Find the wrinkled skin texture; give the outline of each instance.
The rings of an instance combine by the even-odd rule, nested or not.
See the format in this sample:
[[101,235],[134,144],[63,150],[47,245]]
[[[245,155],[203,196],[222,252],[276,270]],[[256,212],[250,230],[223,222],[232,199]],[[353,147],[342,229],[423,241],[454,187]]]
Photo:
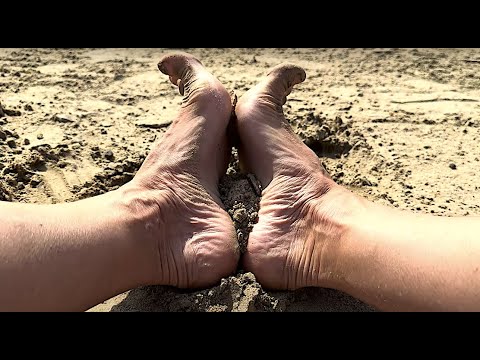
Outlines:
[[294,65],[282,64],[272,69],[266,77],[256,86],[243,95],[236,106],[237,128],[240,140],[239,153],[241,164],[243,168],[256,174],[264,188],[260,205],[259,220],[252,230],[243,263],[246,270],[253,272],[263,286],[276,289],[295,289],[308,286],[320,286],[326,282],[335,264],[334,255],[343,226],[335,221],[343,213],[336,200],[340,199],[344,190],[334,183],[322,166],[319,159],[294,133],[284,116],[282,108],[286,101],[286,97],[295,85],[304,81],[306,77],[304,70]]
[[160,71],[169,76],[170,81],[179,88],[180,94],[184,95],[182,106],[178,115],[157,146],[151,151],[134,178],[123,190],[125,202],[135,215],[142,226],[145,237],[154,238],[158,245],[158,261],[154,278],[157,284],[188,288],[208,287],[236,270],[239,254],[234,227],[219,198],[218,183],[220,176],[225,173],[229,161],[230,153],[226,132],[232,109],[230,95],[214,76],[210,74],[196,58],[186,53],[173,53],[163,57],[158,65]]

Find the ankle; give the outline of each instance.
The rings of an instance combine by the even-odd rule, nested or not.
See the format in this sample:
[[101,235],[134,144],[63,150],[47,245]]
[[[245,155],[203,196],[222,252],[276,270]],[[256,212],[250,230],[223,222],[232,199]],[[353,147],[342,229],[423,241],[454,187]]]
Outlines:
[[122,215],[122,221],[126,228],[128,235],[132,242],[136,244],[142,256],[139,262],[142,268],[140,285],[144,285],[163,284],[163,275],[160,270],[159,245],[164,243],[165,225],[169,220],[164,215],[169,213],[168,208],[168,203],[163,191],[148,189],[134,183],[130,183],[116,190],[116,202],[115,206]]
[[318,282],[313,286],[332,288],[340,290],[341,285],[345,276],[345,269],[349,269],[348,260],[348,253],[351,248],[352,231],[357,220],[365,210],[368,202],[345,188],[336,184],[331,189],[320,198],[316,205],[317,219],[315,223],[316,228],[312,231],[318,233],[314,236],[319,236],[323,237],[323,247],[321,251],[319,262],[319,273]]

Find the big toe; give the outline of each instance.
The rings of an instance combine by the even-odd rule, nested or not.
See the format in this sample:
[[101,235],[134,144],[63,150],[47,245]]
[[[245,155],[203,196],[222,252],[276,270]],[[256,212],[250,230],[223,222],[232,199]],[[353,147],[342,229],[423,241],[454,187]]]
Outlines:
[[304,69],[299,66],[293,64],[287,63],[282,64],[278,65],[271,69],[267,76],[272,85],[281,88],[279,89],[284,91],[291,88],[295,85],[305,81],[306,77],[306,73]]
[[271,69],[264,81],[264,82],[259,85],[259,90],[268,92],[275,99],[277,104],[283,105],[286,101],[286,96],[288,96],[292,90],[294,86],[306,80],[306,74],[304,69],[296,65],[288,63],[283,63]]
[[[254,87],[247,92],[240,100],[238,108],[240,115],[244,109],[251,109],[252,102],[257,105],[260,99],[260,104],[268,105],[266,107],[272,109],[282,114],[282,106],[286,103],[287,97],[291,92],[294,86],[306,80],[306,74],[304,69],[296,65],[288,63],[283,63],[272,68],[264,78]],[[246,106],[243,104],[251,104]]]
[[192,71],[192,66],[197,65],[202,65],[202,63],[194,56],[190,54],[182,52],[172,52],[174,53],[169,53],[163,56],[158,63],[158,68],[163,74],[178,78],[182,78],[188,73],[186,72]]
[[158,68],[163,74],[168,75],[170,80],[173,84],[178,86],[181,94],[184,95],[184,91],[187,86],[191,84],[195,76],[199,72],[206,72],[206,71],[201,62],[194,56],[190,54],[182,52],[172,52],[174,53],[169,53],[163,56],[158,63]]

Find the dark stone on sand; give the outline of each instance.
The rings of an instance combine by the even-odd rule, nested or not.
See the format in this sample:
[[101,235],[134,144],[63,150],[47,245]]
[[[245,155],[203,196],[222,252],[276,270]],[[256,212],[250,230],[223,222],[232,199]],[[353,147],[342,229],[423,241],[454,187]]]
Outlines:
[[16,139],[19,139],[19,135],[14,131],[12,131],[5,129],[5,132],[7,135]]
[[117,164],[114,169],[115,169],[115,170],[117,173],[122,174],[124,172],[124,168],[122,164]]
[[450,163],[449,166],[452,170],[456,170],[457,168],[456,164],[454,163]]
[[0,182],[0,201],[12,201],[12,198],[10,193],[7,189],[3,184],[1,180]]
[[24,145],[30,145],[30,140],[27,138],[25,138],[24,141]]
[[11,139],[7,141],[7,144],[10,148],[14,149],[12,148],[16,148],[16,144],[15,140]]
[[36,187],[41,183],[41,179],[36,175],[30,180],[30,185],[35,188]]
[[33,111],[33,107],[29,104],[26,104],[24,107],[25,111]]
[[93,150],[91,153],[91,155],[92,159],[96,159],[101,157],[100,151],[96,150]]
[[1,140],[5,141],[7,137],[6,133],[5,132],[0,130],[0,140]]
[[71,116],[64,114],[55,114],[52,118],[52,120],[61,123],[69,123],[74,122]]
[[3,111],[4,115],[9,116],[20,116],[21,114],[21,112],[17,110],[15,110],[3,109]]
[[41,169],[45,167],[45,160],[41,157],[37,155],[33,155],[31,159],[30,159],[28,163],[30,167],[31,168],[35,170]]
[[43,140],[43,134],[39,133],[41,134],[37,134],[37,139],[41,140],[42,138]]
[[377,184],[364,177],[360,176],[356,176],[353,180],[350,185],[361,187],[366,186],[377,186]]
[[106,152],[105,150],[104,157],[107,159],[112,161],[113,159],[114,161],[114,156],[112,151],[111,150],[107,150]]

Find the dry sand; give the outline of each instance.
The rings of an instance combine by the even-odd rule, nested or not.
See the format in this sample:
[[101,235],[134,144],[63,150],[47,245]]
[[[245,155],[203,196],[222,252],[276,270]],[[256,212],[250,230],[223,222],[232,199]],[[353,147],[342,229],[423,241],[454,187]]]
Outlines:
[[[327,170],[337,182],[374,201],[409,211],[439,215],[480,215],[479,147],[480,102],[480,49],[181,49],[197,55],[208,68],[229,89],[241,96],[272,66],[288,61],[304,67],[308,78],[292,92],[285,108],[286,116],[299,136],[320,156]],[[181,98],[165,76],[159,73],[155,65],[167,49],[0,49],[0,100],[4,110],[0,115],[0,200],[39,203],[58,203],[93,196],[117,188],[131,179],[154,143],[160,139],[178,110]],[[253,274],[239,271],[237,275],[222,280],[218,286],[201,291],[185,291],[160,286],[135,289],[100,304],[89,311],[374,311],[370,307],[342,293],[327,289],[305,289],[292,292],[267,292],[257,283]],[[246,175],[239,172],[233,161],[221,185],[221,194],[238,230],[239,238],[244,244],[256,217],[258,197]]]

